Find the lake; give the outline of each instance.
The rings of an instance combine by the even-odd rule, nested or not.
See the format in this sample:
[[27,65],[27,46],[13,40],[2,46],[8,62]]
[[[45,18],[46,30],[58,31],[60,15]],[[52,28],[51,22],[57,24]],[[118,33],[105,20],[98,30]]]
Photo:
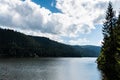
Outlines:
[[0,80],[101,80],[101,76],[100,73],[97,68],[97,64],[95,63],[96,59],[97,58],[17,58],[15,59],[0,59]]

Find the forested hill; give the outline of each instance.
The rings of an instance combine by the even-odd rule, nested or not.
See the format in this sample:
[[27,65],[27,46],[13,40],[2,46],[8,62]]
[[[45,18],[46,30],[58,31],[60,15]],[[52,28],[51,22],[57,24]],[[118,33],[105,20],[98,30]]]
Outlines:
[[84,46],[73,46],[76,51],[78,51],[78,53],[82,53],[81,56],[88,57],[98,57],[99,53],[100,53],[101,47],[99,46],[86,45]]
[[0,29],[0,56],[4,57],[8,56],[6,57],[79,57],[83,56],[87,57],[91,56],[92,57],[98,56],[100,52],[100,47],[94,46],[75,46],[67,45],[60,43],[57,42],[44,37],[29,36],[12,30],[4,29]]

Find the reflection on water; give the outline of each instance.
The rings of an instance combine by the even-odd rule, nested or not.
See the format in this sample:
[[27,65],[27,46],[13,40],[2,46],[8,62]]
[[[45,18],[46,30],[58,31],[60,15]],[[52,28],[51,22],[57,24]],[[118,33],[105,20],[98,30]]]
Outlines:
[[36,59],[32,59],[28,58],[30,59],[0,59],[0,80],[101,80],[100,78],[100,74],[98,70],[97,69],[97,64],[95,62],[96,58],[48,58]]

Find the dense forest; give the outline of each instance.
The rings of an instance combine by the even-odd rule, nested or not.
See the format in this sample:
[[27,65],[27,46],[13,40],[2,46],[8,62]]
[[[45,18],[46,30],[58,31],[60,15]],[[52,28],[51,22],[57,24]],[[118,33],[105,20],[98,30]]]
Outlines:
[[96,57],[98,56],[100,51],[100,47],[96,46],[73,46],[60,43],[49,39],[44,37],[31,36],[27,35],[24,34],[19,32],[7,29],[0,29],[0,56],[3,57],[83,57],[81,56],[87,57],[91,56],[92,57]]
[[112,4],[113,3],[109,2],[108,8],[107,8],[105,21],[103,25],[103,37],[104,35],[103,43],[100,56],[99,56],[97,60],[98,66],[98,68],[104,73],[103,77],[104,76],[103,80],[120,80],[120,13],[117,18],[115,15],[116,15],[114,10],[113,9]]

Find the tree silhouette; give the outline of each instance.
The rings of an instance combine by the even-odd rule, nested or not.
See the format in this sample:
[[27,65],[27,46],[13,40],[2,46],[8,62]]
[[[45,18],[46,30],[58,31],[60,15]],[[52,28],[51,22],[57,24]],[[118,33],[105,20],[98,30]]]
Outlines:
[[99,69],[104,73],[106,78],[103,78],[103,80],[120,80],[120,63],[119,65],[120,59],[119,60],[120,54],[120,30],[119,32],[120,28],[120,13],[118,18],[116,18],[116,17],[112,7],[112,3],[110,1],[107,9],[106,16],[105,20],[106,19],[103,25],[103,37],[104,35],[102,50],[101,48],[101,53],[97,60],[98,66]]
[[106,63],[104,64],[111,64],[112,62],[112,64],[116,63],[116,60],[114,56],[115,55],[116,47],[115,42],[116,44],[115,40],[116,38],[115,37],[114,30],[116,23],[115,13],[114,12],[112,7],[112,3],[110,1],[109,3],[106,14],[106,19],[103,25],[103,31],[102,29],[104,38],[103,41],[103,45],[101,50],[101,54],[104,55],[104,59]]

